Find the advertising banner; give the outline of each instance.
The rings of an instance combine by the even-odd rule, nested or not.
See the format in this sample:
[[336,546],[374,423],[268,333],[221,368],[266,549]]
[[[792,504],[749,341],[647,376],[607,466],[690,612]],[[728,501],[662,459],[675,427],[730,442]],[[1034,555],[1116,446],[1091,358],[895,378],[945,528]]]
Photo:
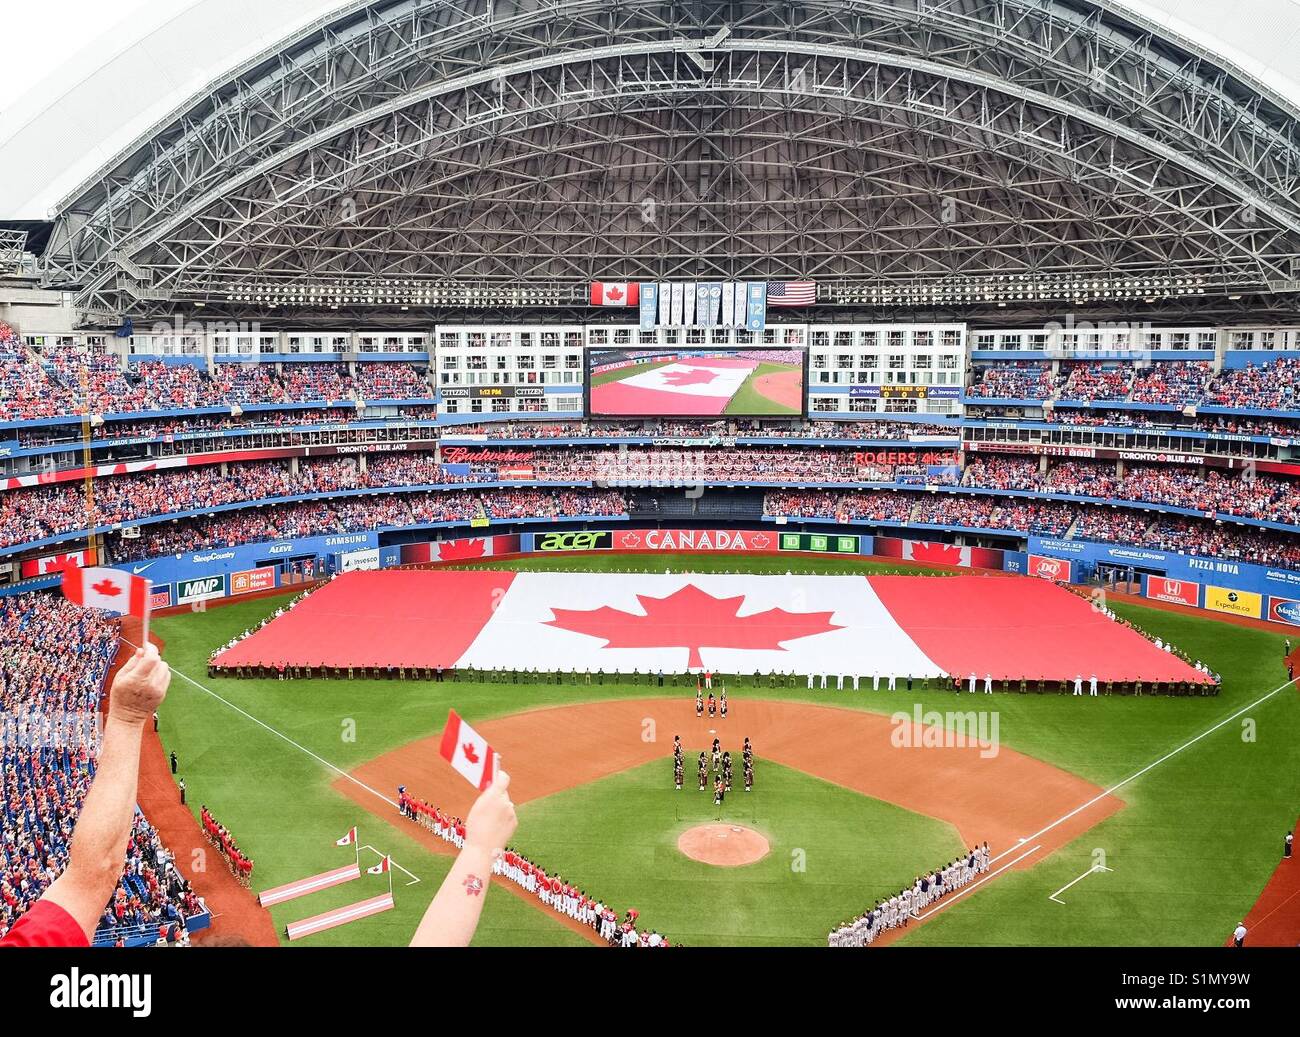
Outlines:
[[773,552],[776,548],[776,536],[765,531],[727,530],[620,530],[613,533],[614,550],[639,551],[659,551],[680,553],[703,552]]
[[1213,611],[1252,618],[1261,618],[1262,610],[1262,596],[1258,593],[1221,587],[1207,584],[1205,592],[1205,609]]
[[1029,575],[1061,582],[1070,582],[1072,577],[1072,563],[1068,560],[1032,554],[1028,558],[1028,571]]
[[533,545],[531,550],[538,552],[558,553],[579,551],[606,550],[611,549],[613,534],[609,531],[559,531],[533,534]]
[[170,607],[172,603],[172,588],[170,584],[151,585],[150,594],[150,611],[155,611]]
[[234,596],[273,589],[277,584],[277,571],[275,567],[267,566],[249,570],[230,573],[230,595]]
[[840,554],[860,554],[860,536],[849,534],[834,534],[783,532],[780,535],[779,547],[781,551],[791,551]]
[[1276,597],[1270,596],[1268,617],[1271,621],[1300,627],[1300,600]]
[[1004,569],[1004,552],[999,549],[984,548],[879,536],[874,539],[873,553],[880,556],[933,564],[948,565],[969,568]]
[[1150,576],[1147,580],[1145,596],[1149,599],[1198,607],[1200,603],[1200,583],[1165,577]]
[[[358,551],[346,552],[340,555],[340,568],[342,572],[377,570],[380,566],[380,553],[378,548],[372,548]],[[233,577],[232,579],[232,594],[233,592]]]
[[177,584],[176,591],[176,604],[181,605],[195,603],[225,596],[225,575],[210,575],[192,579],[184,580]]

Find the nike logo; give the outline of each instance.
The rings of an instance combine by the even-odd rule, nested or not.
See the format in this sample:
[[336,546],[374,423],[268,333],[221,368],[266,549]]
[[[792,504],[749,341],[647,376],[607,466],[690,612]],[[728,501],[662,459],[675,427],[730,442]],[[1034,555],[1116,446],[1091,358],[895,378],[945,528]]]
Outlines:
[[148,569],[153,565],[156,564],[156,560],[143,564],[145,565],[132,565],[131,570],[133,575],[138,575]]

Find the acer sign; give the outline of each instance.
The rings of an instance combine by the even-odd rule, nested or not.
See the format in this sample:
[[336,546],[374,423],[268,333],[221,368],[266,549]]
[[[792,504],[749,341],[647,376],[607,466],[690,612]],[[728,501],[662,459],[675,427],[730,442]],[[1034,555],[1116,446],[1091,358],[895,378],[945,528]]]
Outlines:
[[276,568],[268,566],[230,574],[230,592],[232,596],[273,589],[276,585]]
[[1193,607],[1198,607],[1200,603],[1200,584],[1196,582],[1153,576],[1147,579],[1146,598],[1160,601],[1187,605]]
[[1072,575],[1072,563],[1067,560],[1031,554],[1028,558],[1028,575],[1034,576],[1059,582],[1070,582]]
[[615,550],[636,551],[662,551],[682,553],[701,552],[770,552],[776,547],[776,537],[764,531],[698,530],[626,530],[613,533]]
[[608,531],[572,531],[535,534],[533,550],[543,552],[558,552],[608,550],[612,545],[612,534]]

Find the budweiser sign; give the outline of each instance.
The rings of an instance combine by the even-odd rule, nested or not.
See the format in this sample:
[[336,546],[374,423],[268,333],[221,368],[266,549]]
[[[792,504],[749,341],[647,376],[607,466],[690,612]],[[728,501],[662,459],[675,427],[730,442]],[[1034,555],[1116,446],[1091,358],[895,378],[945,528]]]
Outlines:
[[442,460],[446,463],[509,463],[514,464],[532,461],[533,451],[497,448],[474,448],[459,446],[443,447]]

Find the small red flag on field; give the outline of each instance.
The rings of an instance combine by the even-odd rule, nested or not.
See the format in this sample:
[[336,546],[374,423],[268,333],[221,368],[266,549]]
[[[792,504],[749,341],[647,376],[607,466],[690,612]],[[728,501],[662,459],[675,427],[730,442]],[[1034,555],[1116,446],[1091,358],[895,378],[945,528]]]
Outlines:
[[61,585],[65,597],[75,604],[86,607],[103,609],[121,615],[128,615],[144,619],[148,616],[150,580],[108,567],[71,567],[64,570]]
[[383,874],[390,872],[391,858],[386,854],[379,863],[367,869],[367,874]]
[[346,846],[355,844],[357,841],[357,827],[353,826],[343,838],[336,840],[336,846]]
[[440,755],[449,762],[453,768],[480,791],[485,790],[491,785],[494,775],[494,764],[496,753],[486,740],[461,719],[454,710],[450,710],[440,747]]

